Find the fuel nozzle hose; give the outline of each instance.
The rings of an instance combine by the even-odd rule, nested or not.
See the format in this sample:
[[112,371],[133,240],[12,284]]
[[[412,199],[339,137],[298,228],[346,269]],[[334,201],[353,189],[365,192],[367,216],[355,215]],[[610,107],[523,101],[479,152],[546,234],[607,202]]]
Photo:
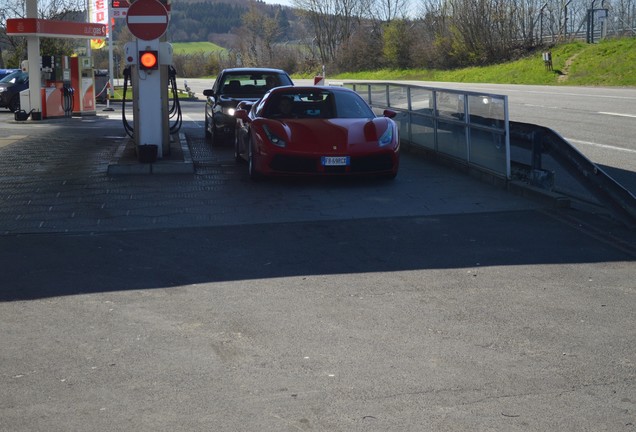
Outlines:
[[62,89],[62,108],[64,112],[65,117],[70,117],[74,109],[74,88],[67,85],[64,85]]
[[178,92],[176,78],[176,70],[173,66],[169,66],[169,85],[172,91],[173,98],[172,99],[172,104],[169,110],[169,118],[172,119],[176,118],[174,123],[170,127],[170,134],[177,133],[180,129],[182,125],[182,112],[178,96]]
[[[176,79],[176,70],[170,65],[169,72],[169,84],[172,91],[172,104],[169,110],[169,119],[175,119],[174,123],[169,127],[170,134],[178,133],[182,125],[182,112],[179,101]],[[134,138],[134,129],[126,119],[126,97],[129,81],[132,85],[131,78],[131,66],[129,66],[124,69],[124,81],[122,103],[122,120],[125,131],[129,137]]]
[[127,134],[130,138],[134,138],[134,129],[126,119],[126,98],[128,83],[131,79],[131,66],[127,66],[123,72],[124,79],[124,83],[122,101],[122,120],[124,128]]

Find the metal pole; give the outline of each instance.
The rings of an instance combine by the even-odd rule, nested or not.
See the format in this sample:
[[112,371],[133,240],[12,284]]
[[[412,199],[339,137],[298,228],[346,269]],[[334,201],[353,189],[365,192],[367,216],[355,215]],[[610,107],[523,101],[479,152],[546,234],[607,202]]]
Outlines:
[[[31,36],[27,36],[27,53],[28,65],[29,87],[29,95],[30,107],[21,107],[22,111],[27,108],[36,112],[41,112],[41,107],[42,109],[40,90],[41,85],[40,62],[40,38],[37,34]],[[27,18],[38,18],[38,9],[37,0],[26,0],[26,14]]]
[[112,5],[110,1],[108,1],[108,26],[109,30],[108,35],[108,47],[109,75],[108,79],[109,85],[107,97],[107,107],[103,111],[114,111],[114,109],[110,107],[110,100],[114,93],[113,70],[113,22]]
[[594,43],[594,22],[595,6],[596,0],[592,0],[592,5],[591,9],[589,13],[590,25],[590,43]]

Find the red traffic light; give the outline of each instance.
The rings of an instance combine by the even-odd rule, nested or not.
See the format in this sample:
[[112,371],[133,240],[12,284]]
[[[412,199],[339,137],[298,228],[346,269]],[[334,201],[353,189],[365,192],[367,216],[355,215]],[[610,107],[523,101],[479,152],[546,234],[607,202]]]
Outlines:
[[158,51],[154,50],[144,50],[139,52],[139,68],[142,70],[154,70],[158,69]]

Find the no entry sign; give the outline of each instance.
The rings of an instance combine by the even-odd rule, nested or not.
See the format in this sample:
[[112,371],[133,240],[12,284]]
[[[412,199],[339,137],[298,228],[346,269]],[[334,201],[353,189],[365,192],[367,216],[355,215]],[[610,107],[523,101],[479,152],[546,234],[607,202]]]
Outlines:
[[128,10],[126,21],[129,29],[132,34],[139,39],[147,41],[157,39],[163,35],[167,29],[168,25],[168,13],[164,5],[156,0],[138,0],[132,3]]

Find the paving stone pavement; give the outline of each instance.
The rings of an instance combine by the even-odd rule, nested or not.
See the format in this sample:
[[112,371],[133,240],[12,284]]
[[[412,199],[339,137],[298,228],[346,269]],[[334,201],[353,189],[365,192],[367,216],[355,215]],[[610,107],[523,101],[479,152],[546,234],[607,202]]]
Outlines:
[[194,174],[108,176],[108,166],[127,137],[117,115],[94,116],[37,122],[16,122],[6,116],[0,118],[2,137],[0,144],[0,234],[128,231],[135,230],[262,223],[272,223],[326,219],[343,219],[500,211],[538,208],[540,204],[479,182],[453,170],[436,166],[405,154],[402,160],[403,168],[395,181],[375,180],[364,181],[316,180],[277,180],[254,183],[247,178],[246,168],[235,163],[231,147],[212,148],[205,142],[201,128],[183,129],[196,170]]

